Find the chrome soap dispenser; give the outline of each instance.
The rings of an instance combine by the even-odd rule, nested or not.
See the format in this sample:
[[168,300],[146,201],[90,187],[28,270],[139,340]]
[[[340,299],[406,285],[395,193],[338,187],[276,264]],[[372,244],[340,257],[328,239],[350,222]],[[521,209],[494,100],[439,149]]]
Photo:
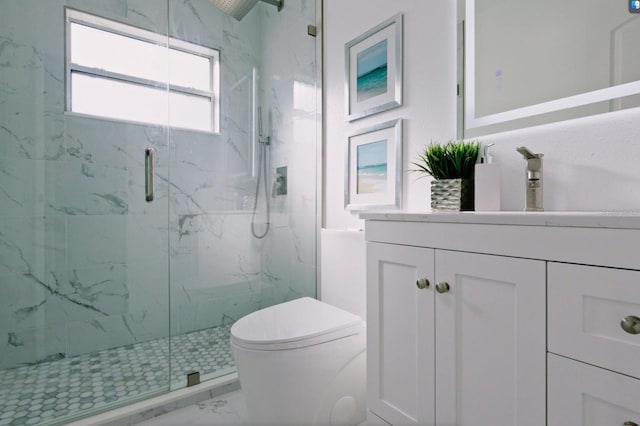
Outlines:
[[522,146],[515,149],[522,154],[527,162],[526,173],[526,198],[525,211],[543,211],[543,169],[542,160],[543,154],[535,154],[525,147]]

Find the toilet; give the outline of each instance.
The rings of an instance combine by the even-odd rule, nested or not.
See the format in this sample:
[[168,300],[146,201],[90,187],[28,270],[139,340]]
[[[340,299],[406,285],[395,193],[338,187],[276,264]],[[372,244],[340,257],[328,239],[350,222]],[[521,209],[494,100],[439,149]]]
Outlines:
[[250,425],[357,425],[366,419],[366,386],[365,381],[366,359],[365,351],[366,333],[362,319],[358,316],[323,302],[305,297],[257,311],[238,320],[231,328],[231,345],[235,359],[241,386],[246,402]]

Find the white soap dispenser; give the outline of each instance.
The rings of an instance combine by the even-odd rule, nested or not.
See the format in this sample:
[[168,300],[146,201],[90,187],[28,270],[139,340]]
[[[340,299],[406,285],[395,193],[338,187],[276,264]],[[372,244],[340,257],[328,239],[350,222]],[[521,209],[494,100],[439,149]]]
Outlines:
[[499,164],[493,162],[488,150],[494,144],[484,145],[484,143],[481,147],[478,160],[475,166],[474,191],[474,203],[476,211],[501,211],[501,181]]

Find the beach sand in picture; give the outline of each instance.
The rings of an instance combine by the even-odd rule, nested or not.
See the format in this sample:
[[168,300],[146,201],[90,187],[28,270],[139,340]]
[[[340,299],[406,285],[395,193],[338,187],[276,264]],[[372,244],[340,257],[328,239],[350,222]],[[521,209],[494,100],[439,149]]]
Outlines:
[[386,165],[383,166],[380,166],[380,170],[384,166],[384,171],[360,170],[358,171],[357,184],[357,194],[372,193],[384,193],[387,189],[387,180]]
[[387,191],[387,140],[382,140],[357,146],[357,194],[374,193],[383,193]]

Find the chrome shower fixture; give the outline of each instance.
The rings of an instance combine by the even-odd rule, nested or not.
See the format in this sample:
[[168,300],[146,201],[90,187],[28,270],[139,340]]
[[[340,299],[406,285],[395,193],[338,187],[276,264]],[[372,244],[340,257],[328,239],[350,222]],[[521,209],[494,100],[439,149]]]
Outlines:
[[239,21],[243,19],[246,14],[260,1],[276,6],[280,12],[284,5],[284,0],[209,0],[212,4]]

